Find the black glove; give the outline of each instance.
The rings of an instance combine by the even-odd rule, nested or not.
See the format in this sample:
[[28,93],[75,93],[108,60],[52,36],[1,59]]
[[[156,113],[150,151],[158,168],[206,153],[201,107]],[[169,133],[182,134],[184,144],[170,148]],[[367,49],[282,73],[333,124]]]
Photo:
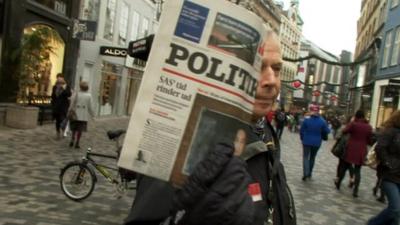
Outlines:
[[226,144],[218,144],[215,150],[210,152],[208,156],[196,166],[195,170],[189,177],[182,189],[178,190],[174,197],[174,206],[175,210],[185,210],[185,214],[178,224],[187,225],[245,225],[252,223],[254,211],[252,200],[248,192],[248,186],[250,183],[250,177],[246,170],[246,166],[245,162],[237,157],[233,156],[233,146]]

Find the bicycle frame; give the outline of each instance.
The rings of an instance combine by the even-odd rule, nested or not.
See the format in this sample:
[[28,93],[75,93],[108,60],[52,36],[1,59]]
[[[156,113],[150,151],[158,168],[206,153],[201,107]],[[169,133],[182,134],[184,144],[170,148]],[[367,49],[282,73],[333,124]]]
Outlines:
[[109,155],[97,153],[92,153],[90,148],[89,147],[84,158],[83,156],[83,161],[86,165],[88,163],[90,164],[101,174],[111,183],[119,183],[119,181],[115,179],[107,169],[118,171],[118,169],[117,168],[113,168],[102,164],[97,163],[91,156],[106,158],[118,160],[118,157],[113,155]]

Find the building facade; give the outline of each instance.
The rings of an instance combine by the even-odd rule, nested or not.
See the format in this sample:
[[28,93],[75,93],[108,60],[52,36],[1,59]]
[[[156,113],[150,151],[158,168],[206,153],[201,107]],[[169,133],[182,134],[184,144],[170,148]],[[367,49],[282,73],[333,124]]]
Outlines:
[[364,110],[368,119],[372,118],[371,117],[373,105],[372,101],[374,93],[374,85],[377,69],[379,49],[381,41],[383,27],[387,17],[387,1],[385,0],[380,1],[376,0],[363,0],[361,4],[361,12],[360,17],[357,22],[357,36],[354,62],[362,62],[355,65],[354,69],[350,78],[350,95],[351,99],[349,113],[353,113],[357,110],[360,109]]
[[387,17],[383,29],[382,44],[380,49],[377,73],[375,78],[373,99],[372,100],[371,117],[370,124],[375,127],[380,127],[383,122],[388,119],[392,112],[400,109],[400,101],[399,97],[400,91],[400,0],[389,0],[387,6]]
[[1,61],[0,84],[0,102],[16,102],[18,89],[18,79],[11,74],[18,73],[17,66],[19,60],[13,58],[14,51],[19,48],[21,44],[21,40],[24,34],[43,27],[49,28],[61,37],[61,43],[53,48],[54,53],[50,55],[47,64],[49,74],[38,78],[40,80],[45,80],[46,86],[39,89],[37,85],[29,90],[35,95],[39,94],[48,95],[51,93],[51,84],[55,79],[56,73],[64,73],[68,80],[72,80],[75,73],[76,61],[78,51],[79,41],[72,39],[72,29],[73,19],[77,18],[79,5],[76,5],[77,1],[57,0],[48,1],[38,0],[3,0],[1,4],[2,11],[1,18]]
[[[280,36],[282,52],[284,58],[295,59],[299,58],[300,48],[300,40],[302,33],[302,28],[303,22],[300,16],[299,17],[298,1],[292,1],[290,6],[287,11],[283,11],[281,18],[281,26],[279,36]],[[293,101],[293,88],[290,83],[284,83],[281,89],[280,102],[281,106],[287,111],[291,108]],[[284,61],[281,72],[281,79],[287,81],[292,81],[295,77],[298,72],[298,62]]]
[[[351,71],[352,71],[350,66],[346,66],[342,67],[342,75],[340,79],[340,82],[341,86],[338,93],[338,105],[341,109],[342,113],[348,114],[348,109],[350,106],[350,94],[349,96],[350,91],[349,86],[350,88],[350,83]],[[340,63],[346,64],[350,64],[352,61],[352,53],[348,51],[343,50],[340,55]]]
[[[310,59],[302,61],[299,68],[303,68],[298,75],[303,75],[298,79],[306,84],[299,87],[301,90],[294,92],[294,103],[295,105],[306,109],[309,104],[313,103],[321,106],[322,112],[337,111],[338,109],[338,99],[342,76],[342,68],[341,66],[329,64],[316,58],[310,58]],[[314,55],[334,63],[338,63],[339,59],[330,53],[323,50],[310,41],[303,39],[301,43],[300,57],[305,57]]]
[[[57,0],[2,0],[0,3],[0,63],[0,124],[4,119],[5,111],[8,104],[20,101],[19,94],[23,91],[29,94],[30,98],[39,104],[44,103],[48,103],[51,92],[51,88],[55,81],[57,73],[63,73],[67,81],[71,82],[74,78],[79,45],[79,41],[73,38],[73,20],[78,17],[79,5],[79,1]],[[19,73],[20,59],[17,54],[21,48],[21,42],[24,36],[43,29],[45,29],[58,37],[58,42],[50,44],[52,51],[47,51],[44,49],[38,49],[41,55],[46,58],[42,62],[38,69],[36,75],[28,78],[33,82],[26,90],[22,90],[19,85],[20,78]]]
[[81,41],[81,45],[79,58],[77,66],[77,75],[74,83],[78,84],[81,80],[88,81],[94,104],[98,116],[130,115],[133,107],[143,74],[145,62],[127,56],[126,51],[129,42],[142,38],[154,33],[158,27],[157,17],[158,13],[158,6],[155,2],[148,0],[108,0],[104,1],[96,0],[82,0],[80,15],[80,19],[85,19],[94,20],[98,23],[95,41]]

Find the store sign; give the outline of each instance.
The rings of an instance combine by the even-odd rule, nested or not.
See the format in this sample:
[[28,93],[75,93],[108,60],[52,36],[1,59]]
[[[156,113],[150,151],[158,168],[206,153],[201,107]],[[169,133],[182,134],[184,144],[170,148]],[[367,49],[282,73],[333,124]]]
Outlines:
[[73,29],[73,38],[79,39],[81,40],[94,41],[95,39],[97,28],[97,23],[96,21],[80,20],[76,19],[74,20]]
[[128,48],[128,52],[129,56],[134,57],[132,58],[137,58],[141,60],[147,61],[152,44],[153,43],[154,35],[150,35],[144,38],[140,39],[139,39],[135,41],[129,42]]
[[65,3],[64,2],[55,0],[54,3],[54,10],[59,13],[65,15],[66,15],[66,9],[67,7]]
[[112,56],[119,57],[126,57],[127,55],[127,49],[123,48],[119,48],[106,46],[101,46],[100,49],[100,55]]

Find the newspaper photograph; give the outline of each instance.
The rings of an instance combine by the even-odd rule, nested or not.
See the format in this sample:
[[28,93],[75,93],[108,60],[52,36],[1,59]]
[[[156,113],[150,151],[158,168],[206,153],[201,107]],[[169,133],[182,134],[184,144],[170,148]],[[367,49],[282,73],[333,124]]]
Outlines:
[[118,166],[159,179],[172,182],[176,186],[180,187],[197,165],[217,143],[231,143],[237,151],[243,151],[249,130],[261,62],[262,44],[267,29],[260,18],[248,11],[227,1],[185,0],[166,1],[160,23],[159,29],[155,36],[136,102],[131,117]]

